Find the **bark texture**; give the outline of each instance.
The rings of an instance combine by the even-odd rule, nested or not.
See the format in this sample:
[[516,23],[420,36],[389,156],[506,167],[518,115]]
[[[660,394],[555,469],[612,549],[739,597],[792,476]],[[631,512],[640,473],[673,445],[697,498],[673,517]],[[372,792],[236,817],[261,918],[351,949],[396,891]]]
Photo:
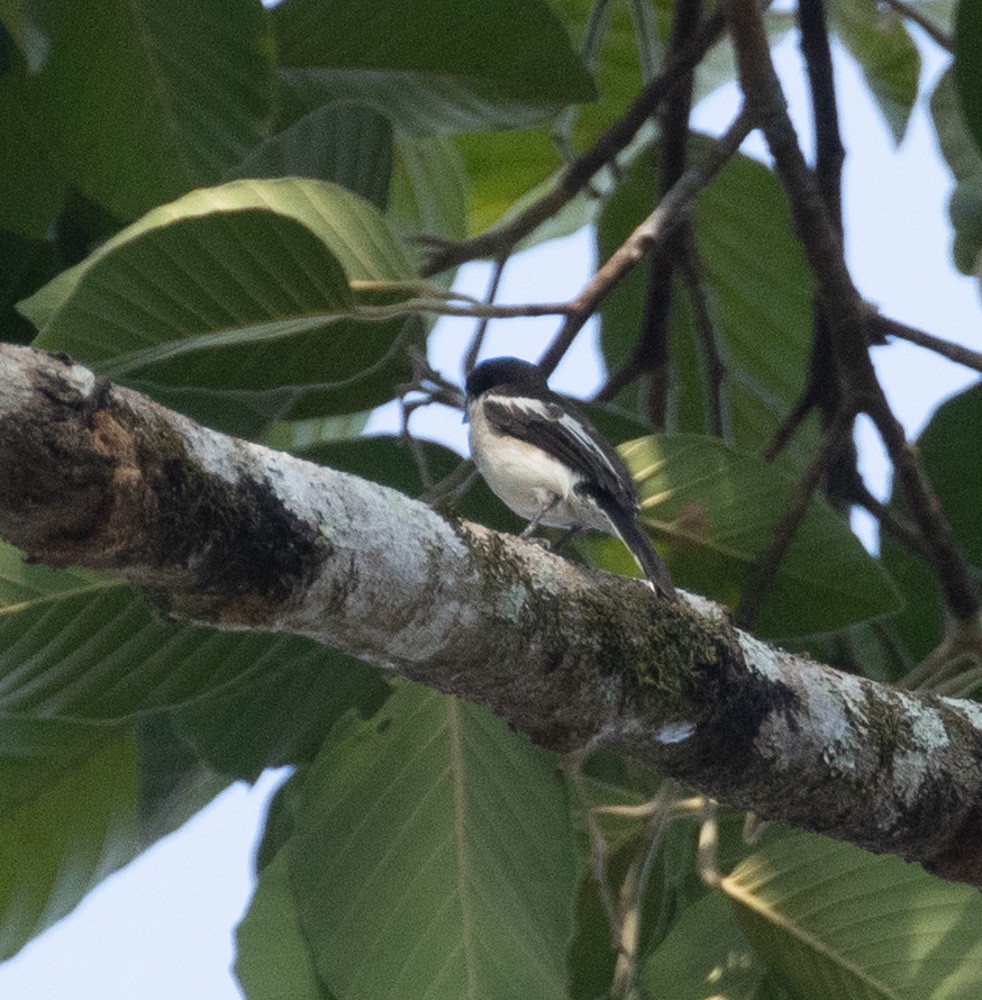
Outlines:
[[946,879],[982,884],[982,705],[907,693],[782,652],[734,628],[725,610],[693,594],[669,605],[636,581],[578,567],[519,539],[446,517],[391,489],[212,432],[130,390],[112,386],[69,359],[4,345],[0,349],[0,535],[36,561],[117,571],[152,594],[164,613],[221,627],[252,628],[304,635],[443,691],[483,704],[546,747],[561,750],[601,745],[646,761],[722,800],[798,826],[920,862]]

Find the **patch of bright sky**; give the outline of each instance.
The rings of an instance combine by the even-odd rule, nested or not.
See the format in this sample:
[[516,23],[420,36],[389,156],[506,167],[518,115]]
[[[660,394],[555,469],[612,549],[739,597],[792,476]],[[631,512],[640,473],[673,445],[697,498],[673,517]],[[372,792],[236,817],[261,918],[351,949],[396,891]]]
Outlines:
[[[245,909],[253,887],[253,857],[267,802],[285,774],[268,773],[251,789],[237,784],[182,828],[98,887],[74,913],[0,967],[0,997],[10,1000],[234,1000],[241,996],[229,969],[233,954],[233,927]],[[977,349],[982,341],[977,283],[952,270],[946,206],[952,180],[938,158],[926,103],[917,106],[903,145],[897,151],[853,63],[839,51],[837,65],[843,136],[848,153],[844,181],[848,260],[859,290],[887,315]],[[975,375],[919,348],[897,342],[874,352],[877,369],[897,414],[910,435],[916,435],[940,401],[975,381]],[[594,249],[588,232],[530,250],[506,271],[499,301],[556,301],[574,296],[594,269]],[[483,355],[510,354],[537,360],[556,331],[555,318],[493,323]],[[585,397],[598,389],[603,376],[594,327],[588,326],[554,375],[553,387]],[[471,321],[442,321],[432,338],[432,361],[449,377],[460,378],[460,362],[474,329]],[[807,101],[793,38],[781,45],[778,60],[803,145],[810,147]],[[433,406],[414,416],[414,431],[466,451],[466,437],[458,414]],[[701,104],[694,115],[697,127],[718,134],[737,110],[738,93],[731,85]],[[857,432],[864,469],[873,491],[887,494],[887,465],[868,425]],[[462,270],[457,286],[473,295],[484,295],[490,268],[475,264]],[[928,94],[945,61],[936,48],[920,38]],[[371,430],[379,432],[398,428],[398,410],[389,406],[372,419]],[[744,149],[766,160],[762,144],[753,136]],[[863,537],[870,539],[870,525],[860,525]]]

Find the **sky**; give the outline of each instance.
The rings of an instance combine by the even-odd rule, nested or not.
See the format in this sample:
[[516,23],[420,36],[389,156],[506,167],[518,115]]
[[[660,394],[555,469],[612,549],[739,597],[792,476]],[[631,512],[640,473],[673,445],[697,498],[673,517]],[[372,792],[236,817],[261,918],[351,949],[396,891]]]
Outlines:
[[[241,994],[231,974],[234,928],[252,892],[254,852],[268,800],[287,772],[283,769],[265,774],[254,787],[235,784],[187,824],[100,885],[75,911],[0,967],[0,1000],[239,1000]],[[952,181],[938,156],[926,102],[918,105],[904,142],[898,151],[852,63],[837,52],[836,65],[846,159],[844,190],[848,261],[860,292],[889,316],[978,349],[982,346],[978,282],[952,271],[946,207]],[[939,401],[972,383],[977,376],[917,347],[897,343],[874,351],[875,364],[894,409],[910,436],[916,436]],[[595,267],[589,234],[581,233],[530,251],[507,269],[498,301],[556,301],[574,296]],[[556,330],[555,318],[493,324],[484,355],[512,354],[536,360]],[[588,326],[551,381],[555,389],[586,397],[600,386],[601,370],[594,327]],[[432,337],[432,360],[448,377],[460,377],[460,359],[474,330],[471,321],[443,320]],[[783,42],[777,59],[805,149],[810,145],[806,95],[793,38]],[[433,407],[414,416],[413,432],[467,449],[459,415]],[[718,133],[728,122],[740,103],[736,87],[730,85],[700,104],[694,116],[695,127]],[[859,427],[860,456],[871,488],[882,497],[888,493],[887,466],[871,429]],[[484,264],[463,270],[457,287],[482,296],[490,273]],[[944,58],[932,44],[921,44],[926,80],[937,80]],[[375,416],[370,426],[376,433],[398,427],[397,411],[390,406]],[[766,159],[759,137],[750,137],[743,150]],[[860,517],[854,522],[861,537],[871,541],[871,525]]]

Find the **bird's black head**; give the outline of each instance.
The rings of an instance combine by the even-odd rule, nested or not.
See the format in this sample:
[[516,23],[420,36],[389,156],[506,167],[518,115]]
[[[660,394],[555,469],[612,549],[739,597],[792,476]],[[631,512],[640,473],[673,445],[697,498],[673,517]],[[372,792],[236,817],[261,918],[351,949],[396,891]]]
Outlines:
[[466,392],[469,399],[475,398],[488,391],[505,385],[528,390],[548,391],[545,376],[537,365],[512,357],[503,357],[487,360],[476,366],[466,379]]

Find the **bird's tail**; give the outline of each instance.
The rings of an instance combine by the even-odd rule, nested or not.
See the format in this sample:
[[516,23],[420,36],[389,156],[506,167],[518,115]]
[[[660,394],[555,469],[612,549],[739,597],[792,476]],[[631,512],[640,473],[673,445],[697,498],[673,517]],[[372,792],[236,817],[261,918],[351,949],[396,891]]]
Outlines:
[[666,598],[676,599],[676,591],[667,567],[654,549],[648,536],[638,524],[633,513],[614,502],[604,503],[600,502],[617,535],[629,550],[652,588]]

